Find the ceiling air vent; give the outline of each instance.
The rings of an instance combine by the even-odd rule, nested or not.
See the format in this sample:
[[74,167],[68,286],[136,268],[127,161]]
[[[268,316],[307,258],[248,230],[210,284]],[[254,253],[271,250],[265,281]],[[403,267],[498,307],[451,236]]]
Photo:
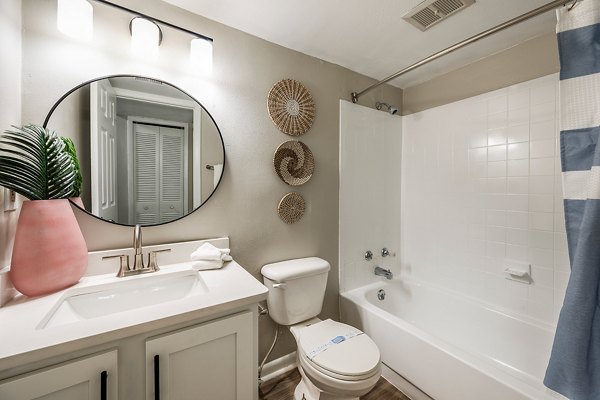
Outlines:
[[476,0],[425,0],[416,7],[403,16],[403,18],[414,26],[423,31],[461,10],[473,4]]

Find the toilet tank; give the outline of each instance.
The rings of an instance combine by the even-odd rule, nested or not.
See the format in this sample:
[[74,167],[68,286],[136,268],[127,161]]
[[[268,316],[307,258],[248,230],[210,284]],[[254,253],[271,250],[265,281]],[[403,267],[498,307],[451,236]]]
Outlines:
[[327,281],[327,276],[331,265],[326,261],[316,257],[295,259],[269,264],[262,267],[261,272],[264,278],[264,283],[269,289],[267,300],[270,317],[280,325],[291,325],[315,317],[321,312]]

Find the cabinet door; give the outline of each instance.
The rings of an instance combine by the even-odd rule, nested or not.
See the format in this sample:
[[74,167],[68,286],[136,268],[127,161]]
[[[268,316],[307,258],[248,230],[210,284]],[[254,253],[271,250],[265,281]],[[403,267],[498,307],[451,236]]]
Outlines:
[[190,399],[247,400],[253,399],[256,388],[257,376],[254,376],[253,338],[253,312],[246,312],[148,340],[146,344],[146,400],[186,400]]
[[0,400],[23,400],[27,399],[60,400],[108,400],[117,399],[117,350],[110,352],[54,366],[6,380],[0,382]]

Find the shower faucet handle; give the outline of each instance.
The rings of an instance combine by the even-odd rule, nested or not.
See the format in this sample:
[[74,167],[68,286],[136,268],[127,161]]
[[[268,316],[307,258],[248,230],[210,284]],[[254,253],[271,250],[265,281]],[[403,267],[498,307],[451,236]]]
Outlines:
[[390,254],[387,248],[383,247],[381,251],[381,255],[382,257],[386,257],[390,255]]
[[364,255],[364,259],[368,261],[372,260],[373,259],[373,255],[372,251],[368,250],[367,250]]

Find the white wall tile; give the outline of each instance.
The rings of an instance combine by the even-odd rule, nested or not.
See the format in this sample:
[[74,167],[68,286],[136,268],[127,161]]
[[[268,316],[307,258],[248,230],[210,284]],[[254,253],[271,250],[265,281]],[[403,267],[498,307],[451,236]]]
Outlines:
[[522,212],[508,211],[506,214],[506,226],[512,228],[523,229],[527,229],[529,225],[528,218],[528,212]]
[[554,246],[554,238],[552,232],[539,231],[535,231],[531,230],[533,231],[529,231],[529,238],[530,246],[536,248],[553,250]]
[[488,150],[487,157],[487,161],[503,161],[507,159],[507,146],[505,145],[498,145],[494,146],[491,146],[486,149]]
[[487,176],[491,178],[506,177],[506,161],[491,161],[493,162],[488,162],[487,169]]
[[510,177],[525,177],[529,176],[529,162],[528,158],[523,160],[507,160],[507,175]]
[[509,110],[509,126],[513,126],[517,125],[528,124],[530,115],[529,108],[515,108]]
[[530,146],[530,157],[533,158],[550,157],[554,157],[556,143],[555,139],[546,139],[542,140],[535,140],[531,141]]
[[484,222],[489,226],[505,226],[506,224],[506,211],[500,210],[485,210],[485,217],[486,217]]
[[510,160],[526,159],[529,158],[529,147],[528,142],[523,142],[519,143],[512,143],[508,145],[507,152],[507,158]]
[[529,194],[529,177],[507,177],[507,193],[512,194]]
[[487,134],[487,145],[492,146],[499,145],[507,143],[507,129],[504,127],[500,128],[488,129]]
[[507,143],[514,143],[525,142],[529,140],[530,132],[530,128],[529,124],[525,123],[525,124],[514,125],[509,127],[507,131]]
[[554,210],[554,195],[534,194],[529,194],[529,211],[533,212],[552,213]]
[[472,163],[482,163],[487,162],[487,147],[482,147],[478,148],[475,148],[469,149],[468,154],[469,152],[469,162]]
[[[429,110],[403,118],[403,175],[402,264],[411,266],[410,273],[418,278],[444,285],[499,306],[550,323],[555,323],[570,271],[563,217],[559,155],[557,140],[557,102],[558,78],[556,74]],[[506,280],[504,271],[508,259],[532,264],[533,284],[526,285]]]
[[525,108],[529,108],[529,89],[520,90],[509,92],[508,99],[508,106],[509,110],[520,109]]
[[552,213],[540,212],[530,212],[529,215],[529,228],[534,230],[538,230],[553,231],[554,227],[554,216]]
[[506,193],[507,189],[507,179],[505,176],[505,172],[501,177],[495,178],[489,178],[487,179],[486,188],[486,192],[489,193]]
[[536,104],[532,104],[530,107],[531,112],[530,117],[530,121],[534,123],[537,122],[546,122],[544,121],[554,120],[556,113],[556,104],[554,100],[553,101],[542,103]]
[[555,127],[556,125],[554,120],[547,120],[545,121],[532,122],[530,125],[530,130],[531,140],[538,140],[551,139],[555,137]]
[[554,176],[533,176],[529,178],[529,194],[547,194],[549,195],[554,193]]
[[506,210],[511,211],[520,211],[524,212],[528,211],[529,207],[529,195],[514,195],[510,194],[506,196]]
[[506,241],[508,244],[522,246],[528,246],[529,242],[529,231],[525,229],[521,229],[507,228],[506,231]]
[[548,176],[554,176],[555,170],[554,166],[555,158],[546,157],[548,158],[538,158],[530,160],[530,174],[533,176],[545,175]]

